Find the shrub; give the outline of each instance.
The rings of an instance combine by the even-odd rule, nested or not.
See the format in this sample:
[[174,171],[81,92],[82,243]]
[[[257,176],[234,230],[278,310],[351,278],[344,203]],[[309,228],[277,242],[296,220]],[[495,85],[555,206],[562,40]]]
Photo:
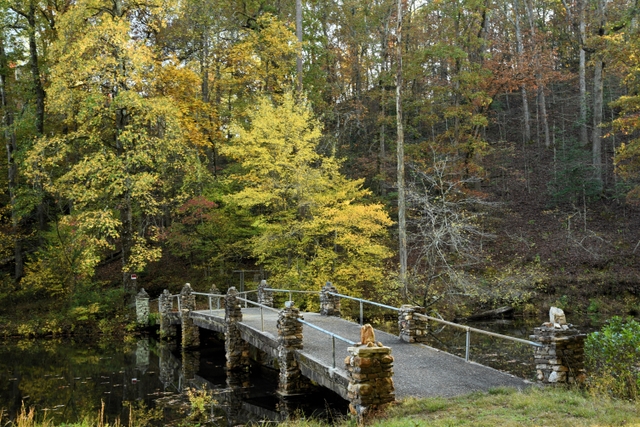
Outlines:
[[592,391],[626,399],[638,399],[638,393],[640,389],[640,323],[630,318],[612,317],[600,331],[589,334],[585,343],[585,358],[586,366],[590,375],[588,384]]

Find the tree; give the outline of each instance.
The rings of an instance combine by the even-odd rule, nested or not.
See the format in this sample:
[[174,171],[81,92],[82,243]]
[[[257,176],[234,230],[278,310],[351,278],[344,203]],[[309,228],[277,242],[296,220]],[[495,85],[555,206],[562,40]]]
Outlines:
[[403,11],[403,0],[397,0],[396,54],[397,58],[396,68],[396,113],[397,135],[397,177],[398,199],[399,251],[399,259],[400,263],[399,278],[404,290],[405,298],[408,292],[407,283],[407,240],[406,219],[405,180],[404,139],[404,130],[402,100],[403,73],[402,66],[402,33]]
[[170,98],[158,93],[158,70],[168,66],[159,62],[144,39],[134,37],[141,23],[134,20],[137,4],[123,1],[80,0],[59,20],[59,39],[52,49],[57,62],[52,66],[49,108],[50,113],[59,117],[63,125],[60,133],[40,138],[27,158],[31,181],[40,185],[57,200],[62,214],[60,223],[78,233],[93,237],[100,249],[111,249],[118,243],[122,259],[122,280],[125,291],[131,296],[135,293],[135,281],[130,280],[130,273],[144,269],[148,262],[160,258],[160,249],[152,243],[158,233],[155,219],[176,203],[182,172],[194,153],[187,149],[180,123],[181,112]]
[[[426,306],[430,298],[436,294],[457,291],[464,287],[462,270],[480,261],[480,257],[482,240],[491,239],[492,235],[483,230],[481,220],[487,208],[491,206],[479,193],[470,189],[479,178],[470,176],[465,177],[454,170],[462,163],[454,157],[458,155],[453,151],[447,152],[433,145],[423,144],[421,151],[422,162],[411,165],[407,199],[410,225],[412,229],[410,243],[414,276],[420,277],[420,283],[412,289],[413,298],[421,298],[421,304]],[[438,290],[434,292],[434,284],[441,284]]]
[[247,125],[236,121],[231,132],[237,136],[222,149],[222,153],[239,162],[240,169],[229,176],[242,187],[226,200],[252,212],[256,219],[253,225],[258,233],[252,240],[250,249],[259,262],[271,273],[271,280],[277,286],[310,289],[316,289],[328,280],[334,281],[345,292],[356,293],[368,289],[382,290],[384,276],[383,261],[390,256],[390,251],[382,244],[391,222],[380,204],[363,203],[369,192],[362,188],[362,180],[355,181],[345,178],[339,171],[340,163],[337,159],[318,154],[317,147],[321,134],[321,126],[307,105],[301,101],[295,101],[291,93],[286,93],[279,103],[262,96],[255,108],[250,111]]

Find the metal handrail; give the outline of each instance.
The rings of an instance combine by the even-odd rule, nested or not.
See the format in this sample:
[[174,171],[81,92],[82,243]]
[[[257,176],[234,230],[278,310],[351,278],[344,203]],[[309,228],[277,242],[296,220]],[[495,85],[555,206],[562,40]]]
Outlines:
[[336,367],[336,349],[335,340],[338,339],[346,343],[351,345],[355,345],[356,343],[324,329],[320,327],[299,318],[298,317],[297,321],[312,328],[331,336],[332,340],[332,368],[335,369]]
[[[418,313],[414,313],[414,316],[427,320],[435,321],[440,323],[461,329],[464,329],[467,333],[467,341],[469,341],[469,336],[471,332],[482,334],[489,336],[526,344],[538,347],[542,347],[543,345],[539,343],[519,338],[509,336],[492,332],[479,329],[464,325],[459,324],[441,319]],[[468,360],[469,346],[467,345],[465,360],[469,361]]]
[[281,311],[279,310],[269,306],[240,297],[236,297],[236,299],[240,300],[245,302],[245,308],[247,308],[247,304],[250,303],[253,305],[260,307],[261,327],[261,332],[264,332],[264,311],[262,310],[267,309],[278,313]]
[[391,306],[363,299],[342,294],[331,292],[326,292],[330,295],[353,300],[359,301],[360,309],[360,324],[362,327],[363,323],[364,312],[363,307],[363,303],[367,303],[376,306],[400,312],[400,309],[396,307]]
[[220,300],[225,297],[225,295],[219,294],[206,293],[198,292],[192,292],[193,295],[197,295],[206,296],[208,297],[209,311],[213,310],[212,298],[217,298],[216,303],[217,309],[221,309]]
[[292,293],[314,294],[320,295],[319,294],[321,293],[317,291],[301,290],[288,290],[282,289],[268,288],[264,288],[265,291],[278,292],[287,292],[289,295],[289,301],[292,301]]

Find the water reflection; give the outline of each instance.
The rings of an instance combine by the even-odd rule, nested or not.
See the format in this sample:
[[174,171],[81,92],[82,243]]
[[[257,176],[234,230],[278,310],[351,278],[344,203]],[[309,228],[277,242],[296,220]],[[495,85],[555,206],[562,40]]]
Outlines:
[[184,392],[190,388],[209,389],[218,405],[211,407],[210,418],[220,425],[235,425],[252,421],[281,420],[293,412],[330,419],[346,413],[346,403],[336,395],[326,392],[305,397],[302,401],[281,401],[276,397],[277,375],[275,371],[255,367],[251,373],[226,373],[224,366],[224,346],[213,340],[197,352],[180,352],[175,344],[162,342],[149,338],[143,338],[127,343],[106,339],[96,341],[66,340],[36,340],[0,343],[0,409],[4,411],[4,422],[15,417],[24,401],[26,407],[34,407],[40,419],[46,416],[56,424],[96,418],[104,401],[105,417],[112,422],[118,417],[125,426],[133,410],[154,418],[156,425],[178,424],[189,404]]

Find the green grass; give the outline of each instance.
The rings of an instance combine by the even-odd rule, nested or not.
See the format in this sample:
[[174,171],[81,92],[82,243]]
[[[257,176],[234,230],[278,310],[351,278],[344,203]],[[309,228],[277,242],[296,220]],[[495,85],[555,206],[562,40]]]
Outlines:
[[[465,396],[453,398],[407,399],[388,408],[386,412],[377,414],[366,421],[368,427],[442,427],[471,426],[475,427],[546,426],[576,427],[581,426],[640,426],[640,405],[636,402],[630,402],[589,395],[582,391],[559,388],[537,388],[533,387],[523,392],[504,388],[491,390],[487,393],[475,393]],[[32,414],[24,411],[15,424],[3,422],[0,416],[0,425],[20,427],[55,427],[50,423],[35,423]],[[298,419],[276,424],[282,427],[329,427],[329,425],[316,420]],[[103,422],[85,422],[67,425],[75,427],[107,427]],[[334,422],[333,427],[353,427],[357,425],[353,418]],[[129,423],[131,427],[147,424],[143,419],[141,423],[137,422]],[[193,425],[186,420],[179,425],[186,427]],[[274,422],[265,422],[261,426],[275,426]],[[102,419],[101,413],[97,420]]]
[[[428,427],[481,426],[493,427],[526,426],[561,426],[565,427],[582,426],[640,426],[640,407],[639,403],[607,399],[600,396],[592,396],[578,390],[568,390],[561,388],[531,388],[523,392],[510,389],[496,389],[486,393],[477,393],[455,398],[407,399],[389,408],[385,413],[367,421],[367,425],[373,427]],[[287,422],[287,427],[317,427],[319,423],[303,420]],[[355,422],[351,420],[338,425],[342,427],[355,426]]]

